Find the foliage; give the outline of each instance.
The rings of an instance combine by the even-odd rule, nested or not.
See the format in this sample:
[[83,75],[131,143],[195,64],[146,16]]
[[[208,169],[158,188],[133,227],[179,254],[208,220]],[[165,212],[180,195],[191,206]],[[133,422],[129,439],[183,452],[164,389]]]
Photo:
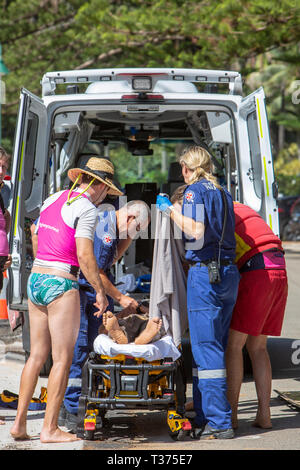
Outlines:
[[[129,184],[137,181],[137,167],[140,167],[138,177],[138,182],[154,182],[159,185],[167,181],[167,171],[163,171],[162,164],[162,146],[154,144],[150,145],[153,150],[153,155],[140,157],[129,154],[123,145],[110,149],[110,157],[116,170],[117,178],[122,188],[127,183]],[[165,147],[167,164],[176,160],[176,150],[172,144],[166,144]]]
[[3,47],[5,62],[10,71],[7,81],[8,95],[8,109],[17,102],[20,86],[30,87],[35,94],[40,92],[39,82],[43,73],[48,70],[55,70],[133,66],[156,66],[211,68],[230,68],[238,62],[242,65],[249,58],[275,47],[293,44],[297,44],[300,38],[300,3],[293,0],[277,2],[270,0],[256,0],[252,1],[238,0],[201,0],[156,0],[148,1],[92,0],[83,2],[79,0],[11,0],[2,2],[0,9],[0,41]]
[[276,160],[274,166],[275,173],[276,173],[279,190],[279,193],[286,195],[300,195],[300,159],[298,158],[299,154],[299,148],[296,143],[292,143],[289,147],[279,152],[278,158]]
[[12,148],[20,88],[25,87],[37,95],[41,94],[40,80],[46,71],[73,69],[121,67],[183,67],[225,69],[239,70],[246,79],[245,86],[246,93],[263,84],[266,88],[268,110],[276,152],[291,138],[296,142],[300,131],[299,108],[291,102],[292,85],[300,76],[299,64],[300,22],[300,3],[295,0],[283,0],[279,2],[270,0],[112,0],[0,0],[0,41],[2,45],[4,62],[10,72],[4,79],[6,84],[6,104],[2,106],[2,135],[8,148]]

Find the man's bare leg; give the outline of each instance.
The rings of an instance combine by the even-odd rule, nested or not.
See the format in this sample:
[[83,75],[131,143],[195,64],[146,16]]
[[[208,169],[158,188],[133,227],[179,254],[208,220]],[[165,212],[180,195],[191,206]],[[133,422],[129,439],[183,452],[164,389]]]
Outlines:
[[226,351],[227,384],[227,398],[230,404],[232,412],[232,425],[233,429],[237,429],[238,425],[238,407],[240,391],[244,375],[243,354],[243,348],[246,342],[248,335],[232,329],[230,329]]
[[59,412],[64,396],[68,379],[70,366],[72,362],[73,353],[78,334],[80,322],[80,305],[79,294],[77,290],[72,289],[66,292],[61,296],[49,304],[48,308],[49,326],[52,342],[52,351],[53,365],[48,379],[47,396],[47,404],[43,426],[40,436],[40,440],[44,443],[65,442],[78,440],[76,435],[63,431],[57,426]]
[[128,340],[126,336],[121,329],[119,325],[117,317],[112,313],[112,312],[108,311],[103,314],[103,324],[108,333],[109,337],[118,344],[128,344]]
[[143,331],[135,340],[135,344],[138,345],[142,345],[149,344],[155,336],[160,330],[162,325],[162,321],[160,318],[156,317],[155,318],[149,319],[149,320],[146,327]]
[[272,383],[272,372],[270,360],[267,348],[267,336],[263,335],[255,336],[249,336],[246,345],[252,364],[253,376],[255,383],[258,400],[258,408],[256,418],[253,424],[255,427],[259,427],[264,429],[268,429],[272,428],[270,406]]
[[29,300],[29,310],[30,328],[31,348],[30,355],[23,369],[21,377],[17,412],[15,420],[10,432],[13,438],[17,440],[22,440],[29,439],[26,429],[27,413],[29,404],[34,392],[40,371],[47,358],[50,351],[50,344],[51,344],[47,312],[46,308],[37,306]]

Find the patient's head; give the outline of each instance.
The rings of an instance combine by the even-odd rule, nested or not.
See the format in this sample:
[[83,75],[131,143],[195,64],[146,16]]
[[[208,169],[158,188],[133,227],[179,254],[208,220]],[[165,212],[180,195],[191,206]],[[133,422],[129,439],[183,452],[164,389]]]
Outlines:
[[187,186],[188,185],[181,185],[174,191],[171,197],[171,201],[173,205],[177,205],[181,208],[183,201],[184,193]]

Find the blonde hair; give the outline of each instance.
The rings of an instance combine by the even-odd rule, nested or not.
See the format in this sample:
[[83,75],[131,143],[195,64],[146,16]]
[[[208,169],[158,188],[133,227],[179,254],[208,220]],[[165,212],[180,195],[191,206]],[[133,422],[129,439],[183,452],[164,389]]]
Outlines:
[[215,187],[219,188],[221,187],[218,183],[216,177],[212,173],[212,163],[210,155],[205,149],[199,146],[192,146],[185,150],[181,156],[179,160],[180,164],[184,164],[187,168],[193,172],[188,183],[192,184],[202,179],[206,179],[212,183]]

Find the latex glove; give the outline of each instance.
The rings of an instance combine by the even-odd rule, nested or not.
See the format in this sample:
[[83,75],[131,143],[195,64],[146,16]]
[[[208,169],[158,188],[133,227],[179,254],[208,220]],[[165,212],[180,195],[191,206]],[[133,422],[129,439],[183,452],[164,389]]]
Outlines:
[[173,208],[173,206],[171,202],[168,197],[164,196],[163,196],[159,194],[157,197],[156,202],[156,206],[160,211],[165,213],[169,216],[170,212]]

